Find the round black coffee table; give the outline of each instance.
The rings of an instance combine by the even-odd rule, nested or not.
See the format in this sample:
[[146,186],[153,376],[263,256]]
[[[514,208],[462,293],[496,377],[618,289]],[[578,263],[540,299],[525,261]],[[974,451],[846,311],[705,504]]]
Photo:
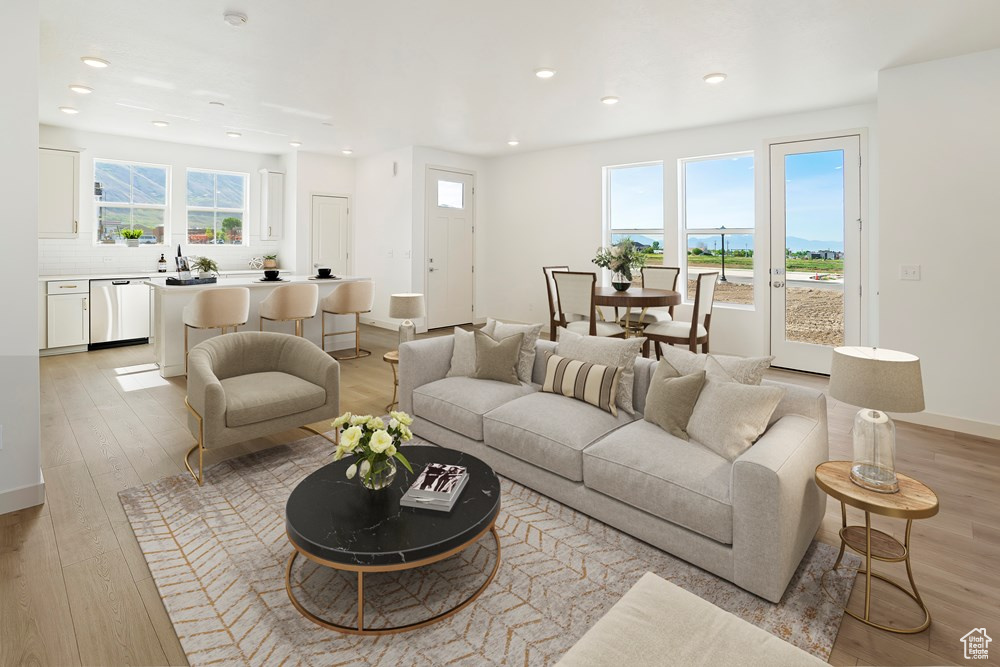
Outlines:
[[[500,509],[500,483],[494,471],[478,458],[454,450],[430,446],[407,446],[402,450],[414,469],[413,475],[401,466],[391,487],[378,491],[370,491],[362,487],[358,479],[347,480],[344,474],[353,461],[347,459],[327,465],[307,476],[290,494],[286,507],[286,534],[294,549],[286,565],[285,584],[290,600],[299,612],[318,625],[346,633],[366,635],[387,634],[416,629],[442,620],[465,608],[482,593],[495,577],[500,561],[500,541],[495,529],[495,521]],[[364,574],[417,568],[449,558],[475,543],[489,531],[496,542],[496,561],[489,576],[479,589],[457,606],[423,621],[393,627],[369,628],[364,627]],[[293,564],[300,554],[318,564],[335,569],[357,572],[358,604],[357,627],[350,627],[330,622],[305,609],[293,594],[291,578]],[[399,506],[399,500],[425,465],[431,462],[466,466],[470,478],[451,512]]]

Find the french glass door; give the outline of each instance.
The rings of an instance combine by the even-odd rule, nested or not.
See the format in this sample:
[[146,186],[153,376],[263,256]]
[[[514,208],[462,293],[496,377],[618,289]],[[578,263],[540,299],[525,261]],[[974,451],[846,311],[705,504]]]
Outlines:
[[861,335],[861,197],[860,136],[848,136],[774,144],[770,148],[770,180],[771,266],[769,278],[770,306],[770,343],[774,366],[829,374],[834,346],[859,344]]

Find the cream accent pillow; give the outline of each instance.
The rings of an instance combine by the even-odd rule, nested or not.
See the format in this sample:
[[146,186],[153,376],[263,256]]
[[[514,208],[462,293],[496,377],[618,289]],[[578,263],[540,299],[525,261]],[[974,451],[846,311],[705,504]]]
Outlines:
[[542,387],[543,392],[555,393],[586,402],[617,417],[618,413],[616,407],[615,400],[622,369],[618,367],[612,367],[564,358],[549,352],[547,352],[545,377]]
[[668,345],[662,345],[662,358],[668,361],[682,375],[687,375],[705,369],[711,379],[713,373],[709,369],[709,360],[714,360],[719,367],[713,370],[717,373],[720,368],[731,379],[742,384],[759,385],[765,372],[769,368],[774,356],[746,358],[728,355],[701,354],[693,353],[688,350]]
[[747,385],[734,382],[722,382],[709,379],[703,387],[687,426],[687,432],[692,439],[730,461],[734,460],[751,447],[767,428],[771,416],[784,395],[785,390],[779,387]]
[[618,385],[616,404],[630,415],[634,415],[633,401],[634,369],[635,362],[641,351],[645,338],[620,339],[596,336],[585,336],[560,328],[558,332],[558,343],[554,354],[564,357],[611,367],[623,368]]
[[454,327],[454,344],[451,365],[446,377],[471,377],[475,373],[476,363],[476,348],[474,331],[467,331],[458,327]]
[[655,424],[672,435],[685,440],[690,440],[687,428],[689,421],[706,380],[706,373],[702,371],[679,377],[674,374],[675,369],[665,362],[661,362],[657,367],[651,380],[647,394],[644,416],[645,420]]
[[524,335],[520,333],[498,341],[481,331],[474,332],[476,352],[475,372],[473,376],[478,379],[490,379],[515,384],[520,384],[517,372],[517,367],[519,354]]
[[530,324],[526,325],[505,323],[488,317],[487,323],[481,330],[496,340],[500,340],[519,333],[523,333],[524,337],[519,356],[518,367],[518,377],[522,382],[530,383],[536,354],[536,343],[540,335],[543,324]]

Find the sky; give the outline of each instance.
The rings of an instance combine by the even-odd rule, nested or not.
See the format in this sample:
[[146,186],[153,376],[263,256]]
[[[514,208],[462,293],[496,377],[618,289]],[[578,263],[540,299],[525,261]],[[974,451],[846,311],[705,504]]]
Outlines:
[[[843,241],[843,155],[842,150],[790,155],[786,157],[786,235],[821,241]],[[754,157],[746,155],[688,162],[684,164],[685,176],[687,224],[689,231],[704,228],[754,228]],[[612,222],[613,228],[662,229],[664,217],[663,202],[663,169],[660,163],[611,169],[609,177]]]

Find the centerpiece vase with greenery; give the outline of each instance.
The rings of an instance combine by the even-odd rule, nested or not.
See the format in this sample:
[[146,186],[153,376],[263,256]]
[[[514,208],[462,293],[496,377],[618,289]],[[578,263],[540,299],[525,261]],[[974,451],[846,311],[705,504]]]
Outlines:
[[389,414],[388,421],[369,415],[353,415],[349,411],[334,420],[332,426],[337,429],[346,426],[340,434],[333,460],[338,461],[349,454],[355,456],[355,462],[346,470],[346,478],[351,479],[357,476],[365,488],[375,491],[387,488],[394,480],[397,470],[397,461],[412,473],[412,467],[399,449],[402,443],[413,439],[409,426],[413,420],[407,413],[394,411]]
[[598,266],[612,271],[612,286],[618,291],[627,291],[631,285],[634,272],[642,268],[646,261],[646,253],[636,245],[629,236],[608,247],[601,247],[592,261]]

